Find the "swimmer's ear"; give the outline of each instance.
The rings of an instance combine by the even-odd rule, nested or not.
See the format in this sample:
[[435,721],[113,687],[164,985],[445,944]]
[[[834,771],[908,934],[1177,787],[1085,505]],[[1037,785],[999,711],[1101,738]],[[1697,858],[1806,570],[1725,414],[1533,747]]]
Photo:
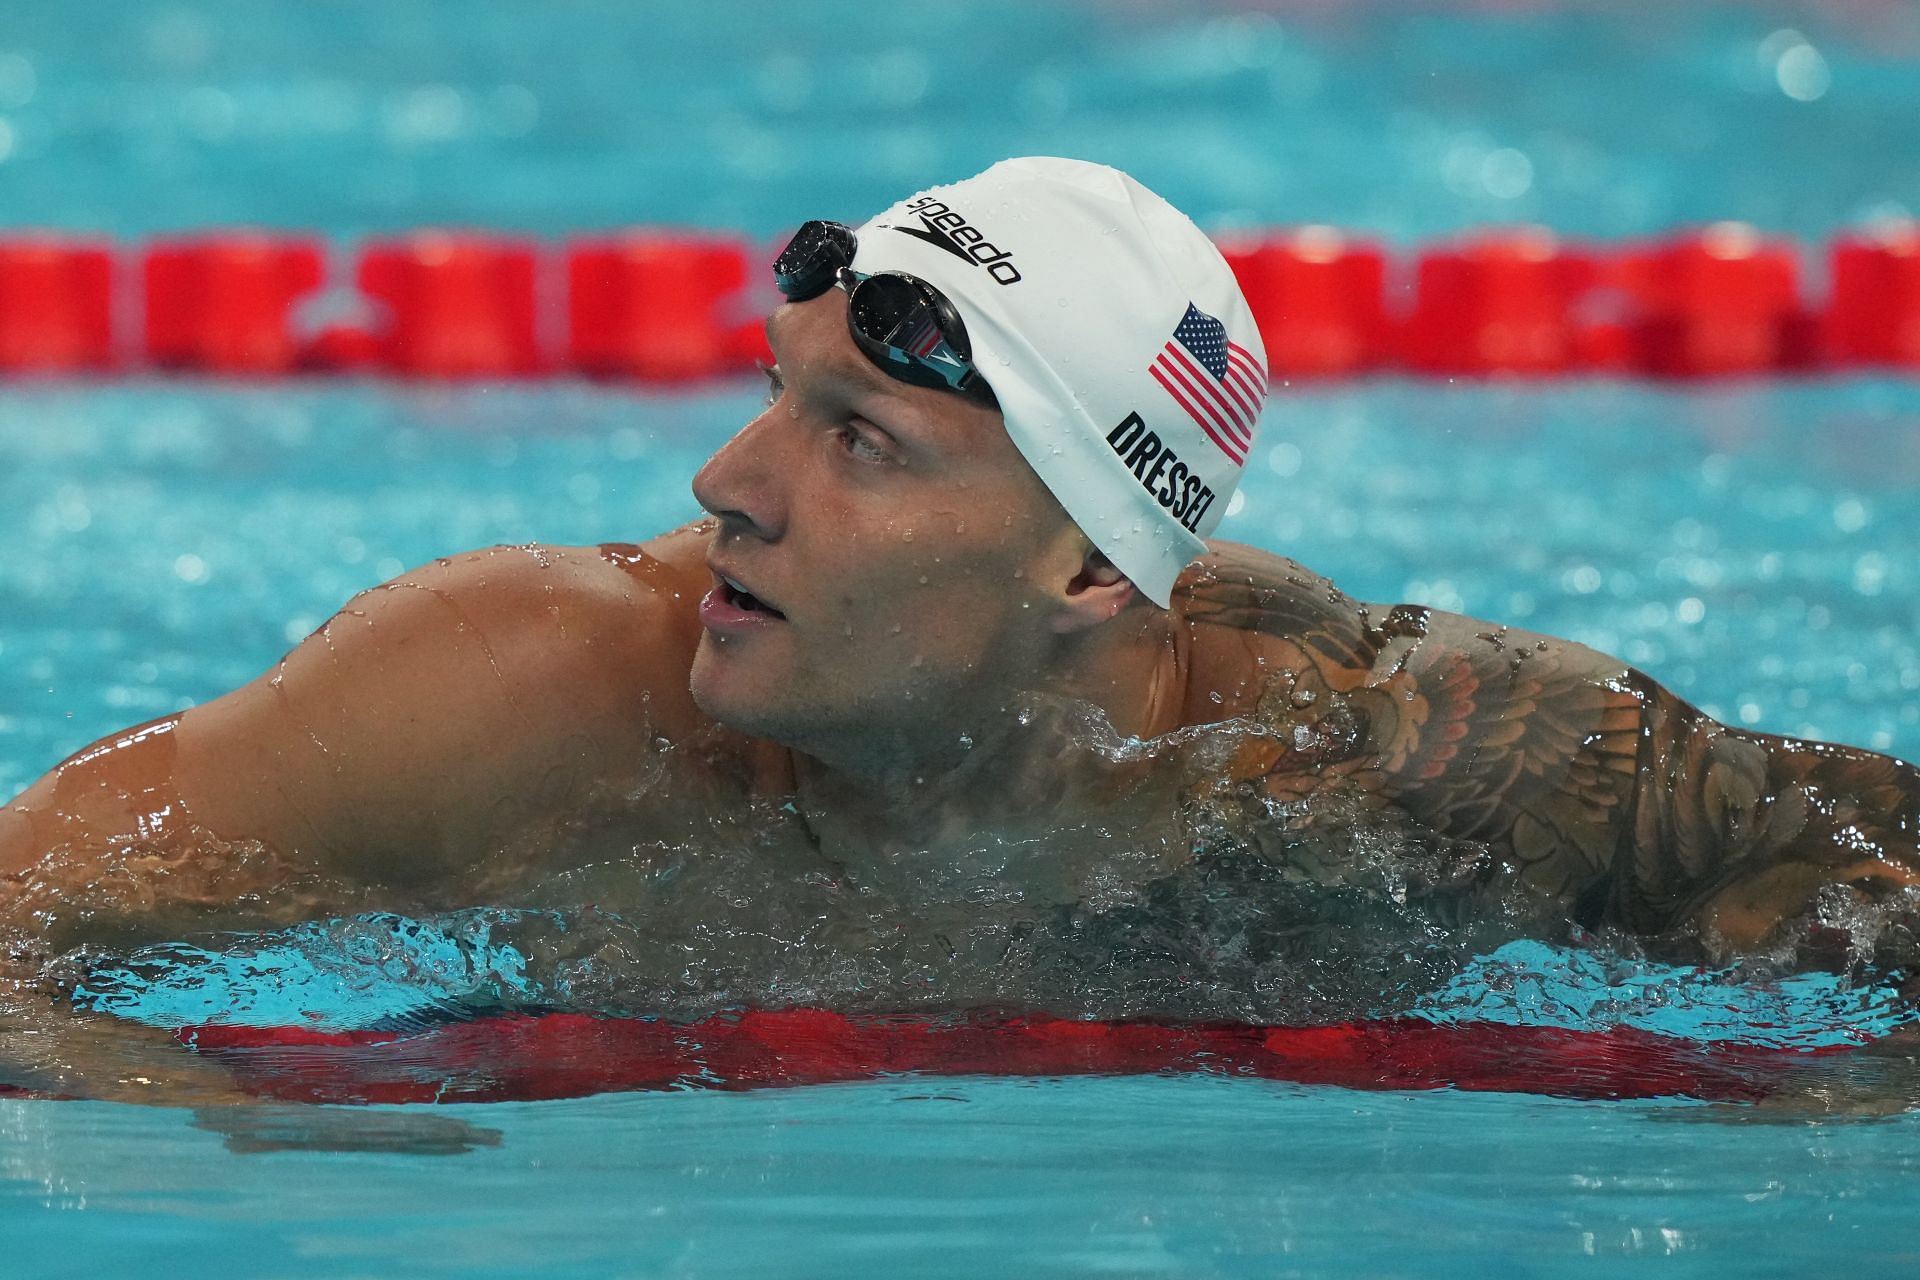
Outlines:
[[1063,634],[1091,628],[1116,616],[1134,600],[1137,594],[1134,584],[1097,549],[1088,547],[1079,572],[1068,582],[1060,611],[1053,620],[1054,631]]

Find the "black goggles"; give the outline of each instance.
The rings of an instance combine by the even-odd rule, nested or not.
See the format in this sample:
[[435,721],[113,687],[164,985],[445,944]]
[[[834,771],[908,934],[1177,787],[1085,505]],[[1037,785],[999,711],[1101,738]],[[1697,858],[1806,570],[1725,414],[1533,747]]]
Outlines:
[[857,246],[854,230],[842,224],[814,219],[803,224],[773,264],[776,284],[788,301],[801,302],[818,296],[837,283],[849,293],[849,327],[855,343],[885,374],[915,386],[954,390],[988,406],[999,407],[991,389],[973,364],[965,325],[949,299],[927,282],[902,272],[857,273],[850,268]]

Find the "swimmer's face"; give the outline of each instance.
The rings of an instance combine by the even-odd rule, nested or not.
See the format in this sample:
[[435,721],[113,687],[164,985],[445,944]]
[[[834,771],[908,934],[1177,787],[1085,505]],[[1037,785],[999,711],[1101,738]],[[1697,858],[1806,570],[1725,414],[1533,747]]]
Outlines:
[[779,615],[775,616],[721,582],[703,607],[704,630],[690,676],[693,695],[704,711],[736,729],[825,754],[846,741],[964,733],[970,716],[1004,707],[1077,624],[1071,582],[1084,566],[1086,542],[1010,441],[998,412],[950,392],[912,386],[884,376],[855,346],[848,332],[844,291],[832,288],[816,299],[779,308],[767,326],[777,363],[769,405],[706,463],[693,482],[695,496],[716,519],[709,563]]

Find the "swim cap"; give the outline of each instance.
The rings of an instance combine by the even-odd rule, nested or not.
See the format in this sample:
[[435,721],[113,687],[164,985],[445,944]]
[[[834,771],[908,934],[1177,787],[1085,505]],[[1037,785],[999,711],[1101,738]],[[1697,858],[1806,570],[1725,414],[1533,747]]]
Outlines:
[[1220,252],[1187,217],[1123,172],[1103,165],[1048,156],[1002,160],[974,178],[925,190],[859,227],[856,272],[902,271],[933,284],[952,301],[965,322],[974,362],[998,398],[1009,435],[1029,464],[1095,546],[1151,601],[1165,608],[1180,570],[1201,554],[1241,476],[1267,389],[1264,346],[1242,292]]

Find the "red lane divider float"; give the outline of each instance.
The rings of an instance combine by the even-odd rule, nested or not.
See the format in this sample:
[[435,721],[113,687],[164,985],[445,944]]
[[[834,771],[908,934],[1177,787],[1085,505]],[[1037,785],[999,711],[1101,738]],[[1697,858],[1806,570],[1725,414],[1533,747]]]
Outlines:
[[[475,232],[424,231],[365,244],[347,261],[314,238],[229,230],[157,242],[117,269],[111,246],[42,234],[0,238],[0,373],[94,373],[124,365],[120,352],[138,350],[147,367],[228,375],[377,372],[408,378],[524,377],[563,373],[667,383],[738,373],[768,355],[758,327],[770,247],[710,233],[638,228],[558,246]],[[1609,375],[1689,378],[1855,369],[1920,370],[1920,224],[1902,223],[1839,239],[1831,246],[1828,297],[1808,300],[1799,246],[1740,224],[1718,224],[1653,242],[1603,245],[1562,241],[1541,228],[1484,231],[1398,262],[1377,245],[1319,227],[1230,236],[1223,249],[1248,295],[1277,379],[1338,378],[1392,370],[1444,377]],[[116,289],[144,284],[143,332],[116,334]]]
[[242,233],[160,242],[145,257],[145,351],[156,368],[242,375],[271,375],[293,373],[303,362],[291,323],[295,302],[319,289],[325,278],[324,250],[318,241]]
[[382,368],[397,375],[422,377],[531,376],[547,367],[536,334],[536,250],[533,243],[474,234],[428,231],[401,240],[376,242],[363,251],[356,274],[361,291],[385,312],[386,326],[375,335],[375,348]]
[[1685,377],[1810,369],[1817,363],[1814,319],[1799,301],[1797,254],[1791,242],[1764,238],[1744,224],[1724,224],[1660,248],[1640,263],[1634,284],[1642,309],[1635,336],[1635,365],[1657,375]]
[[709,377],[718,372],[748,367],[756,359],[770,360],[757,317],[745,322],[730,313],[749,284],[749,246],[737,240],[637,232],[618,238],[576,241],[568,250],[568,357],[573,368],[595,375],[672,382]]
[[1677,1096],[1728,1101],[1756,1101],[1780,1087],[1791,1069],[1825,1053],[1697,1043],[1626,1029],[1598,1032],[1488,1024],[1441,1026],[1415,1020],[1388,1020],[1303,1028],[973,1017],[954,1019],[860,1017],[799,1008],[732,1015],[689,1024],[564,1013],[489,1017],[409,1033],[214,1026],[179,1031],[181,1041],[232,1069],[247,1089],[267,1098],[330,1103],[528,1100],[674,1087],[749,1088],[857,1081],[895,1074],[1037,1076],[1202,1073],[1367,1089],[1513,1091],[1592,1099]]
[[1457,247],[1428,254],[1419,261],[1414,308],[1401,335],[1400,355],[1409,368],[1430,374],[1469,375],[1496,372],[1527,376],[1560,375],[1577,368],[1612,366],[1593,345],[1594,317],[1582,304],[1601,284],[1601,265],[1595,254],[1563,248],[1551,234],[1538,229],[1476,238]]
[[1222,250],[1254,312],[1273,374],[1303,377],[1339,377],[1364,373],[1388,363],[1390,328],[1384,300],[1386,256],[1376,244],[1350,240],[1334,228],[1310,227],[1258,238],[1225,240]]
[[1826,349],[1841,362],[1920,368],[1920,224],[1904,224],[1875,237],[1847,237],[1834,244],[1832,263],[1832,297],[1826,317]]
[[116,364],[111,320],[113,263],[110,248],[103,243],[46,235],[0,239],[0,372],[98,373]]

